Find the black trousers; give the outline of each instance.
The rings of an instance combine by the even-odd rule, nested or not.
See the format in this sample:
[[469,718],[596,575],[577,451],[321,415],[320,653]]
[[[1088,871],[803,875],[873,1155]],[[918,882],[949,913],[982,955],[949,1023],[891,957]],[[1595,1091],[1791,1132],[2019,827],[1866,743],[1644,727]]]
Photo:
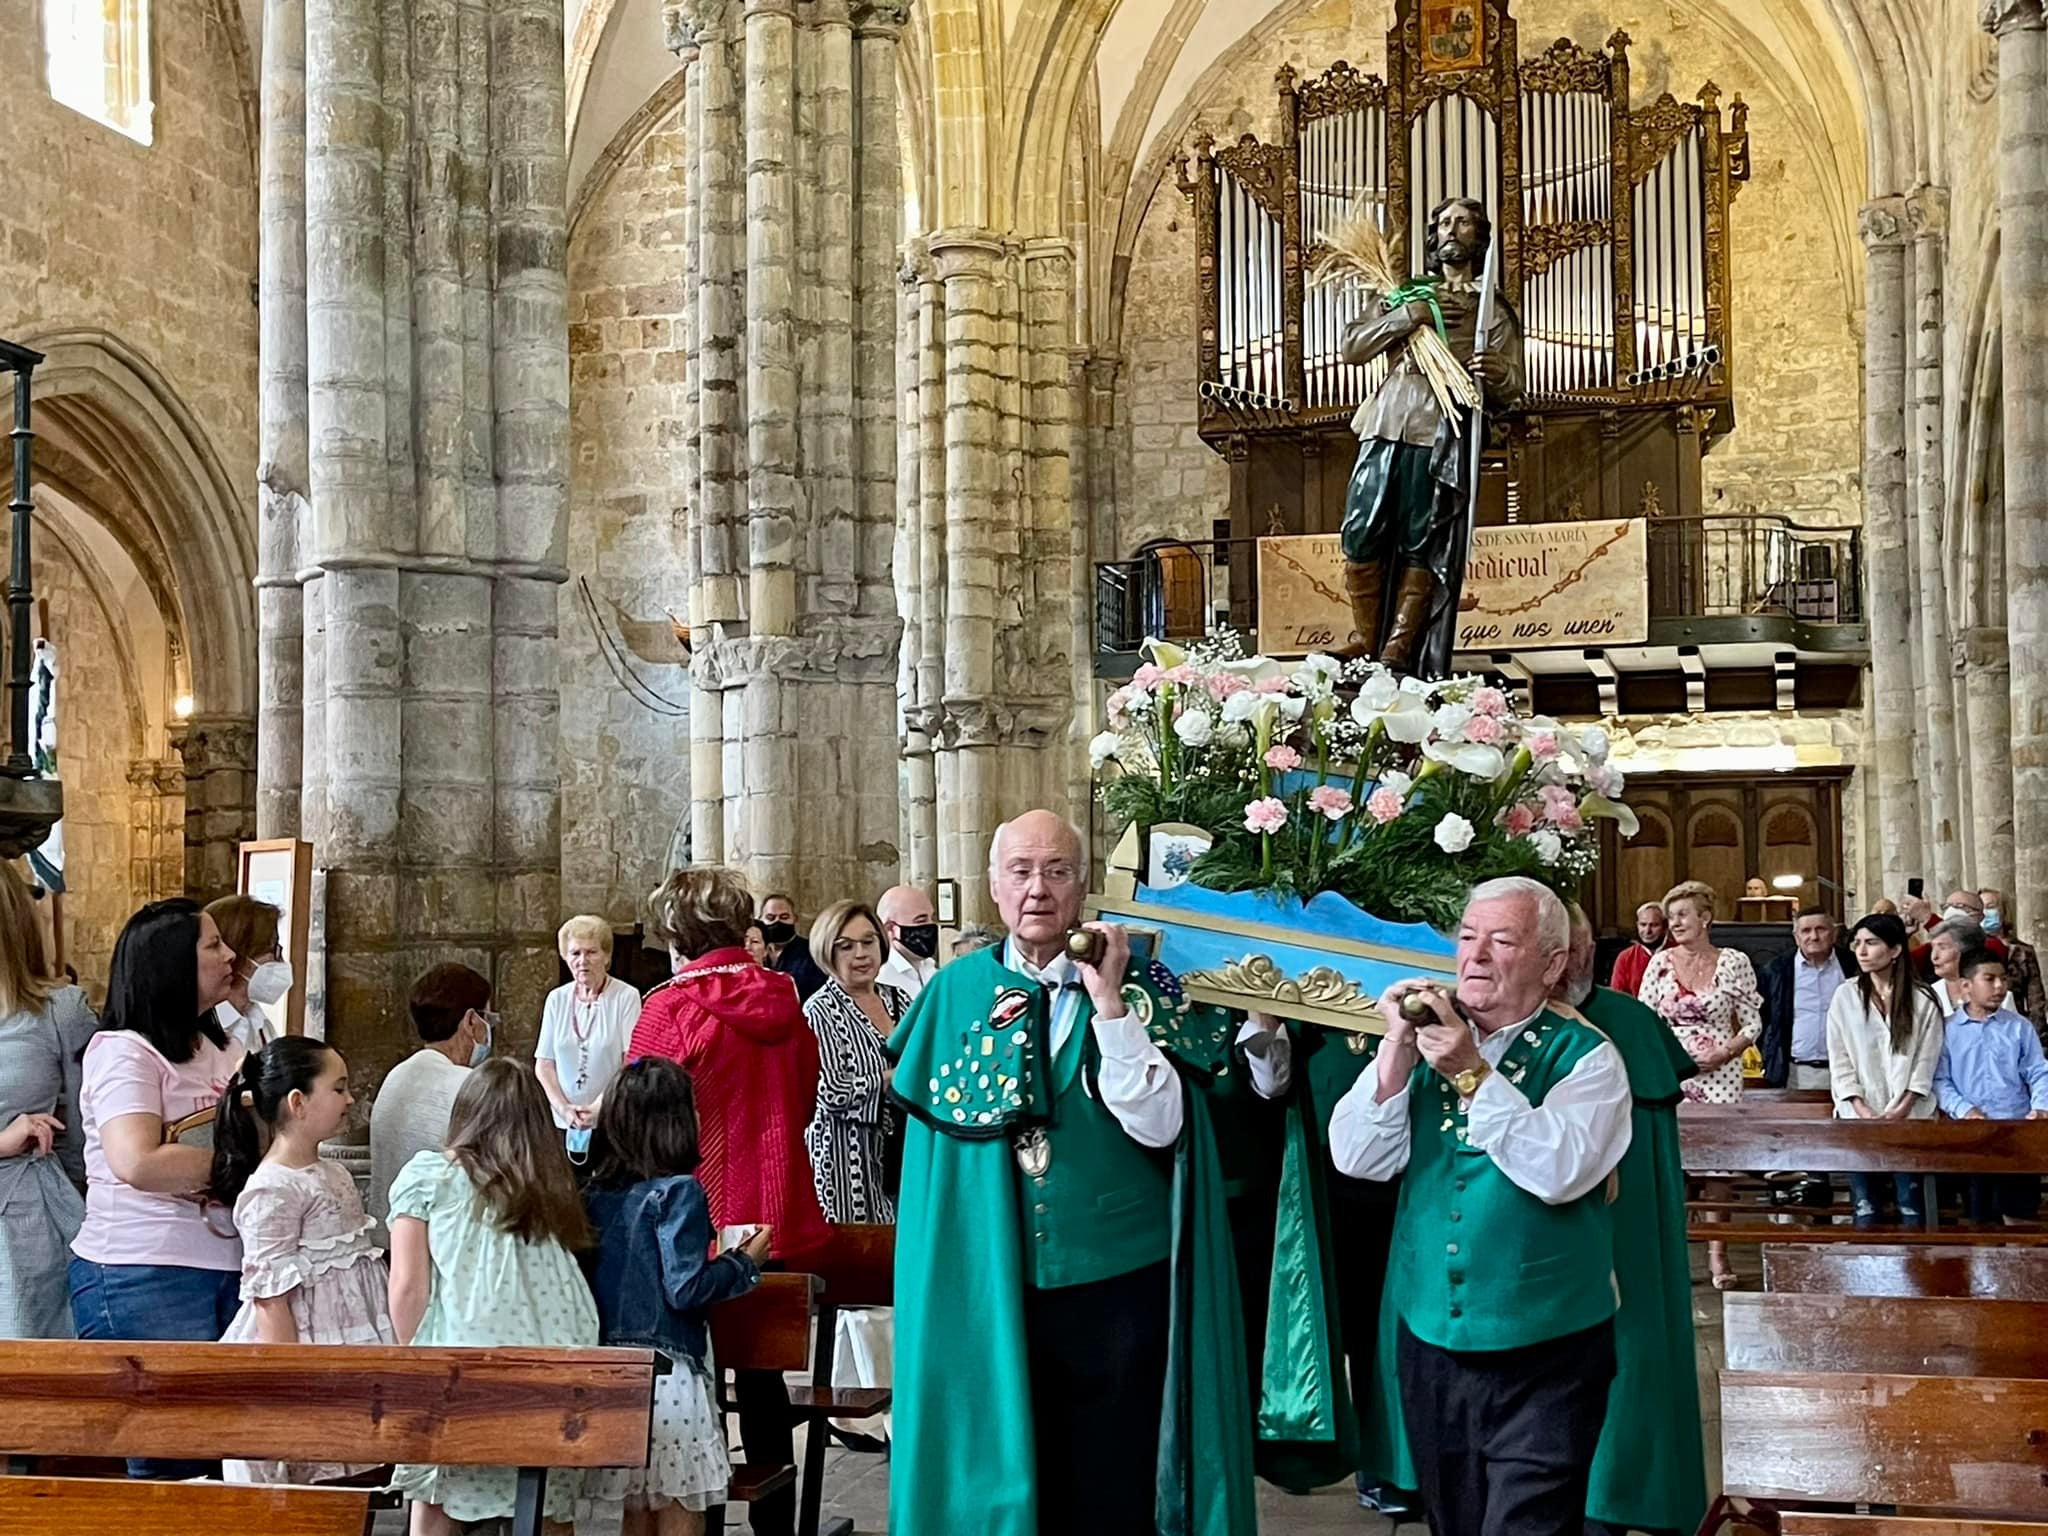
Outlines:
[[1086,1285],[1025,1291],[1025,1318],[1035,1437],[1040,1531],[1045,1536],[1146,1536],[1153,1531],[1159,1432],[1168,1354],[1169,1266],[1165,1263]]
[[1398,1340],[1398,1370],[1407,1430],[1423,1502],[1434,1536],[1583,1536],[1588,1488],[1616,1363],[1612,1321],[1533,1346],[1503,1351],[1453,1352],[1419,1341],[1403,1325]]
[[[734,1370],[735,1397],[741,1443],[750,1465],[794,1465],[793,1432],[795,1417],[783,1376],[778,1370]],[[749,1504],[749,1524],[756,1536],[792,1536],[795,1527],[796,1491],[794,1486]],[[822,1425],[812,1432],[823,1433]]]

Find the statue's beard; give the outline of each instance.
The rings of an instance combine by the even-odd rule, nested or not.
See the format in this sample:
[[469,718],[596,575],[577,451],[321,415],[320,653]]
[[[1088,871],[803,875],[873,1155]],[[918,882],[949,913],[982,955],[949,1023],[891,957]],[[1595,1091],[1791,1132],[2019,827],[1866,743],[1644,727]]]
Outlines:
[[1455,237],[1449,237],[1439,242],[1436,251],[1438,265],[1445,267],[1469,267],[1473,258],[1473,251],[1470,246]]

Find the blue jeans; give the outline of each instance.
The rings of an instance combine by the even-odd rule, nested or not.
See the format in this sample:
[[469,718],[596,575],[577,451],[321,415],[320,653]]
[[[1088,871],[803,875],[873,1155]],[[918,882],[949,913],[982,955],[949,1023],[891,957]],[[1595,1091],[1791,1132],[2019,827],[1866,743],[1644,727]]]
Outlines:
[[[73,1320],[80,1340],[217,1341],[229,1326],[239,1307],[239,1273],[170,1265],[102,1265],[73,1256],[67,1267]],[[219,1462],[129,1458],[128,1474],[131,1478],[168,1481],[219,1475]]]
[[[1898,1174],[1891,1176],[1902,1221],[1912,1225],[1922,1219],[1921,1205],[1922,1181],[1918,1175]],[[1881,1182],[1886,1176],[1867,1174],[1849,1174],[1848,1178],[1852,1199],[1857,1207],[1868,1206],[1881,1217],[1887,1203],[1887,1195]]]

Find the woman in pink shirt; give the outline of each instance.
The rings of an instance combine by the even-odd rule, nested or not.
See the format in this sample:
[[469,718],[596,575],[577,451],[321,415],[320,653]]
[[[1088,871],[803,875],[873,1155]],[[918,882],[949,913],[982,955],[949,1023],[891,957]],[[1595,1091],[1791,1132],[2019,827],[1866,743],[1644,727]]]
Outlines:
[[[226,1209],[203,1201],[211,1171],[210,1133],[182,1141],[166,1140],[166,1129],[213,1108],[243,1052],[228,1045],[212,1012],[228,995],[235,960],[211,918],[190,900],[165,900],[146,905],[129,920],[116,944],[101,1031],[84,1048],[80,1100],[88,1184],[85,1221],[72,1245],[68,1284],[73,1317],[80,1339],[217,1341],[237,1311],[241,1247]],[[130,1476],[167,1478],[199,1475],[184,1463],[130,1461]]]

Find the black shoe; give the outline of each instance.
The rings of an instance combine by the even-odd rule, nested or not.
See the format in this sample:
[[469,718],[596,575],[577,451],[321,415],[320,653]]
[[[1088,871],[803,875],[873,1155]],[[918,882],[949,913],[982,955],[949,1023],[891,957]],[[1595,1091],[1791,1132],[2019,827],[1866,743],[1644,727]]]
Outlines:
[[1397,1520],[1414,1517],[1416,1510],[1406,1494],[1383,1484],[1373,1483],[1360,1483],[1357,1494],[1359,1506]]
[[866,1454],[881,1454],[889,1448],[886,1439],[840,1428],[836,1425],[827,1425],[828,1432],[831,1438],[850,1451]]

